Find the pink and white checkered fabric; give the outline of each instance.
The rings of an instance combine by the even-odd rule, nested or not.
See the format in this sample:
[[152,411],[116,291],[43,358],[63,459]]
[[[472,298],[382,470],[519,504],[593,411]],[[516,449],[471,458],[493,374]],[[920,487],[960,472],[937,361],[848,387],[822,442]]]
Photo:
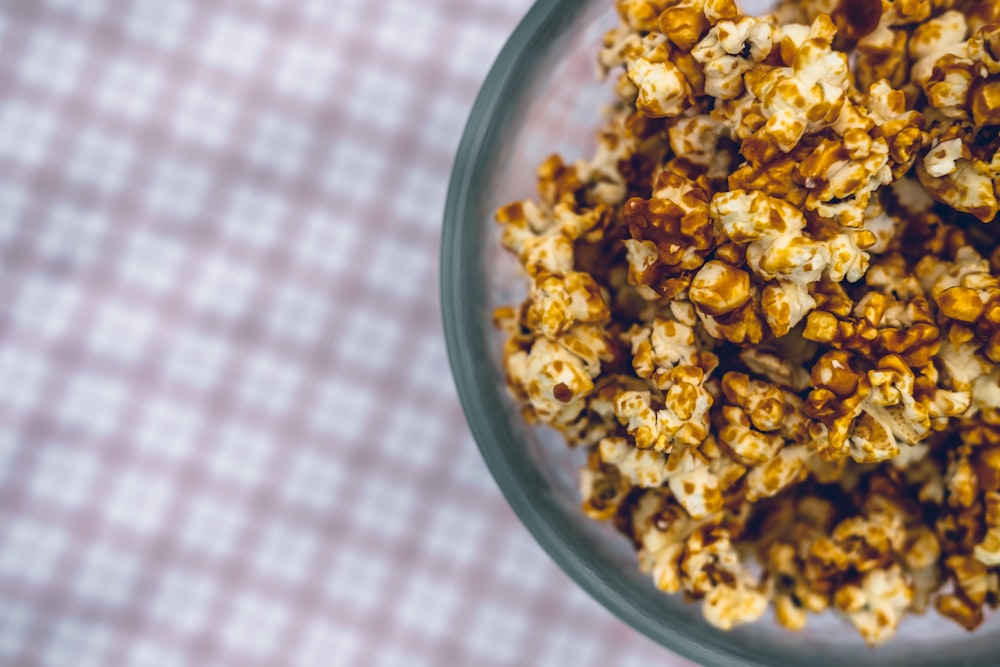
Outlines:
[[450,163],[474,93],[529,0],[8,0],[0,4],[0,664],[15,667],[427,666],[685,664],[622,625],[576,588],[543,554],[505,505],[467,433],[450,377],[439,326],[436,267],[441,213]]

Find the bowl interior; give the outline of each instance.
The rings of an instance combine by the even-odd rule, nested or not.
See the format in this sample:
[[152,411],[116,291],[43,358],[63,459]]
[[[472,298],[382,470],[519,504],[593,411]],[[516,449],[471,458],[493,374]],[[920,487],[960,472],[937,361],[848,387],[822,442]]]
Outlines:
[[[583,454],[567,448],[558,434],[544,427],[527,427],[505,389],[501,361],[501,338],[490,323],[494,307],[521,302],[527,289],[516,261],[500,248],[493,213],[502,204],[534,195],[536,166],[553,151],[570,161],[590,155],[603,108],[612,98],[609,82],[598,82],[594,67],[602,33],[617,23],[611,0],[540,0],[521,23],[496,62],[476,102],[458,152],[448,195],[441,259],[442,306],[450,360],[465,413],[482,454],[513,509],[545,549],[573,579],[620,618],[663,645],[705,665],[843,665],[845,659],[855,665],[996,665],[993,648],[1000,645],[1000,628],[993,615],[973,635],[931,612],[921,617],[907,617],[894,641],[870,650],[851,627],[831,613],[811,618],[806,630],[794,634],[778,626],[770,615],[754,624],[724,633],[703,622],[699,606],[656,590],[648,576],[638,572],[633,547],[609,526],[587,519],[578,508],[577,473]],[[744,3],[749,11],[765,9],[767,2]]]

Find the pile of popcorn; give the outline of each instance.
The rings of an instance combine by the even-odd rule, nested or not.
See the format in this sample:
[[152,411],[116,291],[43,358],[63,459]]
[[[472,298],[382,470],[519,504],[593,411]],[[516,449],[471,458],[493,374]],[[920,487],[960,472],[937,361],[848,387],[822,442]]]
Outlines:
[[560,430],[569,444],[589,452],[580,482],[585,513],[611,522],[634,541],[640,565],[661,589],[701,601],[706,620],[723,629],[758,619],[771,606],[781,625],[800,630],[811,612],[833,610],[851,622],[870,645],[889,639],[905,615],[935,609],[971,631],[1000,600],[1000,241],[991,225],[1000,207],[1000,0],[787,0],[766,17],[744,16],[732,0],[616,0],[621,24],[606,34],[599,58],[602,73],[616,77],[615,100],[592,159],[568,165],[555,155],[540,165],[538,197],[498,210],[503,246],[516,255],[531,281],[525,303],[497,310],[508,383],[527,420]]

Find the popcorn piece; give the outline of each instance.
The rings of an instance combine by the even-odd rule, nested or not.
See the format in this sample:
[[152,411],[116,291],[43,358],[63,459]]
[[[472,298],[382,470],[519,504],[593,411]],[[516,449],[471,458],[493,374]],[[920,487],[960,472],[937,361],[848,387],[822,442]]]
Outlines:
[[809,387],[809,373],[800,365],[795,364],[793,360],[772,350],[763,349],[759,348],[747,348],[741,351],[740,360],[754,373],[764,377],[775,384],[785,386],[796,391],[801,391]]
[[848,60],[844,54],[834,51],[830,48],[837,28],[828,16],[819,16],[812,24],[808,38],[796,51],[790,67],[775,68],[747,81],[747,89],[760,101],[762,114],[767,122],[744,143],[744,154],[749,160],[760,163],[765,162],[779,152],[789,153],[807,133],[811,134],[836,122],[848,85]]
[[926,162],[917,164],[917,173],[921,183],[937,200],[947,204],[958,211],[970,213],[984,222],[988,222],[994,219],[1000,209],[993,184],[995,175],[989,165],[981,160],[971,159],[958,159],[955,163],[952,171],[950,158],[946,156],[931,163],[930,167],[940,171],[949,170],[943,177],[934,177],[929,173]]
[[754,502],[762,498],[772,497],[783,491],[794,484],[804,481],[809,471],[808,465],[811,454],[805,444],[785,447],[779,451],[777,455],[761,465],[751,469],[746,476],[747,498],[748,502]]
[[968,149],[964,145],[961,139],[956,137],[939,143],[928,153],[924,160],[924,167],[928,175],[934,178],[939,178],[957,172],[957,162],[964,156],[969,157]]
[[723,481],[720,475],[716,474],[711,463],[704,454],[689,448],[673,450],[668,462],[669,488],[678,502],[693,519],[702,519],[721,510],[723,506]]
[[532,285],[527,320],[532,329],[551,340],[555,340],[577,323],[594,323],[606,319],[610,313],[601,295],[599,286],[589,274],[572,271],[563,276],[545,274],[538,276]]
[[644,55],[627,61],[627,76],[638,90],[636,108],[648,116],[656,118],[679,115],[692,104],[693,93],[687,79],[677,65],[669,59],[670,49],[663,38],[653,38],[646,41]]
[[602,462],[615,466],[622,475],[631,481],[633,485],[644,487],[655,487],[660,486],[668,480],[667,461],[666,457],[653,451],[638,449],[629,445],[625,438],[614,437],[602,439],[598,446],[598,451]]
[[[795,284],[804,289],[825,275],[838,282],[845,279],[852,282],[860,279],[868,267],[869,255],[863,250],[875,244],[875,237],[868,230],[835,234],[827,242],[814,240],[805,232],[806,222],[801,212],[783,201],[757,192],[734,191],[717,195],[712,200],[711,213],[727,237],[737,244],[747,243],[747,265],[763,280],[778,280]],[[808,310],[808,295],[795,297],[794,287],[778,285],[783,297],[773,296],[771,300],[787,304],[790,313],[785,317],[775,316],[774,320],[789,328],[798,322],[793,316],[800,317]]]
[[600,371],[601,361],[613,358],[611,351],[599,330],[588,329],[586,325],[579,325],[555,342],[543,337],[535,340],[529,351],[519,351],[508,356],[506,360],[508,382],[527,397],[535,416],[546,422],[561,421],[577,416],[584,406],[584,399],[594,388],[593,379]]
[[995,491],[990,491],[984,494],[984,502],[986,507],[985,516],[985,524],[987,531],[983,539],[975,548],[973,554],[974,558],[988,567],[995,567],[1000,566],[1000,494]]
[[669,495],[656,491],[647,491],[640,496],[631,519],[631,531],[634,535],[638,546],[638,557],[640,568],[643,572],[651,573],[655,585],[661,590],[668,593],[678,592],[682,585],[679,563],[684,551],[685,541],[694,528],[694,523],[686,513],[670,500]]
[[913,600],[913,591],[898,565],[886,570],[877,569],[866,574],[859,586],[849,586],[839,590],[836,599],[836,608],[858,629],[865,641],[872,645],[882,644],[894,634],[904,613]]
[[649,31],[655,29],[659,15],[670,3],[665,0],[615,0],[616,9],[629,28],[636,31]]
[[658,177],[651,198],[647,200],[633,198],[626,203],[622,214],[632,237],[624,242],[628,251],[631,281],[641,285],[648,285],[663,293],[665,280],[701,266],[714,244],[713,224],[709,214],[710,185],[704,176],[693,180],[677,172],[664,170]]
[[968,25],[965,17],[961,12],[952,10],[936,17],[917,27],[913,32],[908,42],[910,56],[916,61],[911,72],[911,79],[921,86],[930,78],[934,66],[939,60],[948,55],[963,57],[968,56],[968,47],[966,40],[968,33]]
[[685,366],[671,372],[671,386],[664,396],[662,408],[653,410],[650,393],[630,391],[619,394],[616,399],[615,412],[621,422],[640,449],[654,449],[667,454],[675,444],[697,446],[708,436],[708,411],[712,401],[711,395],[702,388],[703,374],[690,374]]
[[680,367],[689,367],[692,377],[696,376],[699,369],[704,376],[711,372],[718,363],[717,357],[709,351],[699,349],[693,327],[676,320],[656,317],[650,326],[633,328],[629,333],[631,341],[634,368],[638,376],[650,380],[661,390],[669,391],[672,380],[671,371]]
[[771,25],[765,21],[754,17],[744,17],[737,22],[725,21],[716,24],[692,51],[692,56],[703,66],[705,73],[705,93],[718,99],[733,99],[744,92],[743,76],[757,63],[764,61],[771,52],[773,42]]
[[732,586],[724,583],[711,589],[704,598],[703,609],[705,619],[714,626],[724,630],[729,630],[736,625],[757,621],[767,609],[768,600],[766,596],[755,590],[742,586]]
[[983,621],[983,604],[988,600],[995,599],[997,591],[997,575],[975,559],[960,555],[952,555],[945,560],[946,568],[955,584],[956,593],[939,596],[935,603],[937,610],[943,615],[957,622],[968,630],[978,627]]
[[581,507],[585,514],[594,520],[603,521],[611,519],[616,513],[627,495],[630,487],[627,480],[612,466],[602,464],[592,455],[587,467],[581,471],[580,480],[580,492],[583,499]]
[[751,297],[750,278],[749,274],[723,262],[713,260],[705,264],[694,277],[689,289],[689,298],[701,312],[711,316],[725,315],[745,305]]

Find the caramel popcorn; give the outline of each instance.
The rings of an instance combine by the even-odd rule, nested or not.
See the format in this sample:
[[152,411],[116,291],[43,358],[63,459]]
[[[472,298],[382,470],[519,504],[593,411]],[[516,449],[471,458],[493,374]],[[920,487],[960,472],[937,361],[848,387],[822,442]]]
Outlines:
[[783,0],[768,16],[745,16],[731,0],[615,0],[621,22],[605,34],[598,60],[600,74],[613,77],[615,97],[592,157],[570,164],[553,155],[538,168],[538,196],[499,209],[500,243],[518,259],[528,279],[525,302],[497,310],[508,386],[528,421],[555,428],[587,456],[579,477],[583,512],[596,520],[612,522],[636,544],[639,566],[661,590],[700,601],[706,621],[724,630],[757,620],[772,606],[778,623],[793,631],[807,626],[811,614],[833,610],[873,646],[889,640],[907,616],[932,609],[971,631],[1000,600],[1000,244],[987,226],[1000,211],[1000,3],[969,0]]

